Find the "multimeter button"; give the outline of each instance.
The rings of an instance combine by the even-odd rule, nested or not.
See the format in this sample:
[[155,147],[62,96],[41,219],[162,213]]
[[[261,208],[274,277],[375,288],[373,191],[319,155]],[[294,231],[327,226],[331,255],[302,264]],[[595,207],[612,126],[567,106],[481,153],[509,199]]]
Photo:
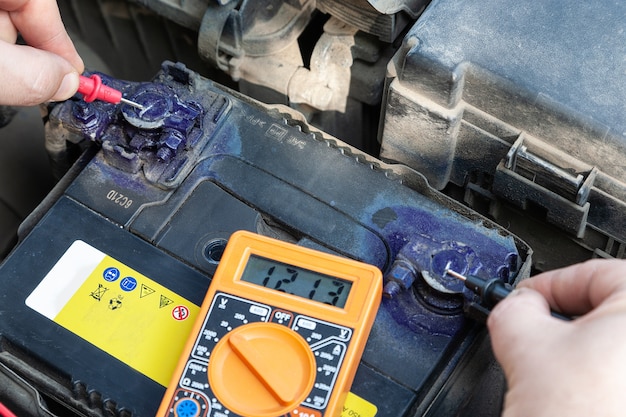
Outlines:
[[176,417],[196,417],[200,415],[200,408],[199,404],[195,401],[189,398],[184,398],[177,402],[174,407],[174,412]]
[[212,352],[209,367],[209,383],[218,400],[233,412],[246,416],[265,417],[282,415],[291,411],[303,401],[312,389],[316,377],[315,358],[306,341],[297,333],[282,325],[262,322],[243,325],[226,334],[218,343]]

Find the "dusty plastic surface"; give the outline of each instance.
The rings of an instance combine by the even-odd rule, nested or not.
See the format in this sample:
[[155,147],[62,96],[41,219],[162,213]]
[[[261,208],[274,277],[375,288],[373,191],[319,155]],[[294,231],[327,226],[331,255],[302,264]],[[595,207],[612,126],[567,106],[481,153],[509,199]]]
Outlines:
[[[626,4],[615,2],[568,4],[555,0],[534,4],[512,1],[441,1],[433,1],[408,34],[390,66],[382,135],[381,158],[408,164],[425,175],[433,187],[440,189],[460,187],[465,202],[479,209],[476,200],[487,201],[484,213],[491,215],[504,224],[519,223],[497,205],[502,202],[522,210],[526,220],[537,217],[554,227],[563,235],[583,243],[576,249],[562,251],[572,253],[585,247],[588,252],[573,257],[563,256],[565,264],[593,256],[623,257],[626,246],[626,168],[623,161],[626,150],[626,82],[626,61],[620,58],[626,54],[626,25],[622,18],[626,12]],[[551,251],[542,261],[542,269],[559,266],[549,258],[559,257]],[[533,226],[527,224],[518,231],[521,235]],[[543,251],[539,239],[536,249],[540,258]],[[550,246],[563,248],[563,244],[552,242]],[[556,233],[544,230],[541,235]]]

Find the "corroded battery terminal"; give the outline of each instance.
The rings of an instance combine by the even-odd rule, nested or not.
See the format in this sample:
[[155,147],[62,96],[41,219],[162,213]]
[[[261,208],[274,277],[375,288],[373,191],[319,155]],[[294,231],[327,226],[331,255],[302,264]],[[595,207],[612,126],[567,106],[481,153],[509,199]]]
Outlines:
[[84,76],[80,76],[78,92],[82,94],[84,101],[90,103],[97,99],[108,103],[117,104],[121,102],[143,110],[143,106],[133,101],[123,98],[121,91],[114,89],[103,84],[100,75],[94,74],[89,77]]
[[[474,275],[469,275],[465,276],[448,268],[446,268],[443,275],[449,275],[463,281],[466,287],[481,297],[481,302],[485,304],[486,307],[490,309],[510,294],[512,290],[498,278],[485,279]],[[567,321],[572,320],[572,318],[551,310],[551,316]]]

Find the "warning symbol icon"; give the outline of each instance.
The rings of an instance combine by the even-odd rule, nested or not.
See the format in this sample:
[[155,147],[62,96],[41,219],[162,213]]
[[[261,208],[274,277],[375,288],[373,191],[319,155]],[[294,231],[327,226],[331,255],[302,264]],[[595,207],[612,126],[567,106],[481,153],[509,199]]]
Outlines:
[[160,304],[159,308],[163,308],[175,302],[174,301],[163,295],[161,295],[160,298]]
[[175,320],[179,321],[183,321],[189,317],[189,310],[186,306],[180,305],[173,308],[172,312],[172,316]]
[[91,292],[90,295],[93,298],[98,301],[101,301],[102,297],[104,294],[108,289],[101,284],[98,284],[98,288],[94,291]]
[[156,290],[153,289],[149,287],[144,284],[141,284],[140,293],[140,298],[143,298],[154,293]]

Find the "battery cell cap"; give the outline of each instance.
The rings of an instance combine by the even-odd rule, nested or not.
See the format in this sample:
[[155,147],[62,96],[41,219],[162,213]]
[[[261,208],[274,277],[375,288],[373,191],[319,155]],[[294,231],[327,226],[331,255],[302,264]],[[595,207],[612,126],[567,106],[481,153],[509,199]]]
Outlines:
[[239,415],[262,417],[273,417],[286,414],[302,403],[313,387],[316,375],[315,358],[307,342],[293,330],[279,324],[262,322],[247,324],[239,327],[224,336],[214,348],[209,365],[209,383],[219,401],[229,409]]

